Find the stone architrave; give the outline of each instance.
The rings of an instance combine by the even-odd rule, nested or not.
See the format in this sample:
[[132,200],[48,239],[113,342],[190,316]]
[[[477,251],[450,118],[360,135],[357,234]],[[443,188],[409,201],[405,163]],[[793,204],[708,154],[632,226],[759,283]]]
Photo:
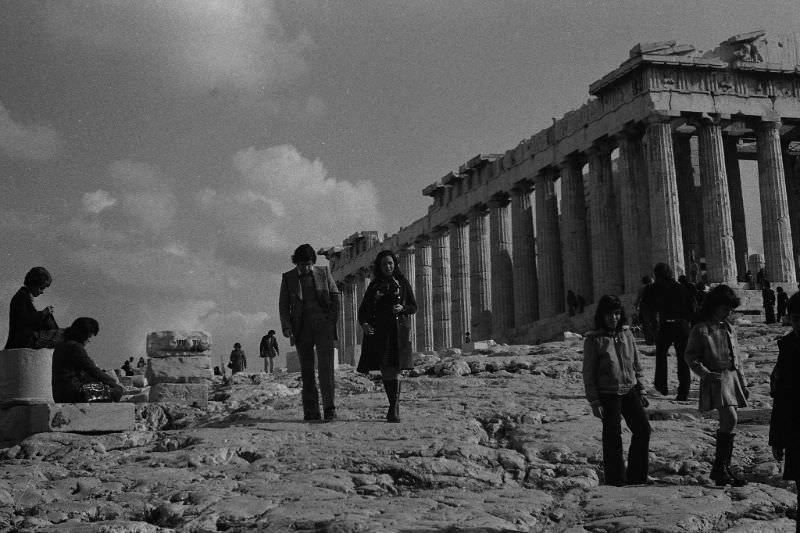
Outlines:
[[210,333],[202,331],[174,330],[149,332],[146,339],[146,349],[148,357],[153,358],[187,356],[210,355],[211,346],[212,346]]
[[30,404],[37,403],[53,403],[52,380],[52,349],[33,349],[21,348],[0,351],[0,405],[22,403]]
[[737,138],[723,135],[723,141],[725,157],[725,165],[728,182],[729,194],[731,205],[731,218],[738,279],[744,280],[747,269],[748,244],[744,202],[741,180],[741,174],[737,146]]
[[514,274],[513,278],[514,292],[514,322],[518,327],[533,322],[539,318],[539,304],[538,277],[536,261],[536,242],[534,234],[533,213],[533,208],[531,200],[532,184],[529,180],[524,180],[517,183],[512,190],[511,200],[512,212],[512,246]]
[[505,339],[508,330],[514,327],[513,273],[511,231],[509,212],[509,196],[503,193],[494,196],[490,201],[490,232],[492,303],[492,329],[494,336],[500,339]]
[[449,233],[446,227],[436,227],[432,233],[432,277],[434,336],[434,350],[438,350],[452,346],[452,333],[451,310],[452,306],[450,250]]
[[[412,290],[415,290],[416,282],[415,255],[415,250],[413,245],[408,245],[401,249],[399,258],[401,271],[406,278]],[[412,316],[409,322],[410,330],[409,338],[412,349],[416,349],[416,317]]]
[[617,221],[617,203],[614,193],[613,176],[610,157],[613,146],[607,139],[595,143],[589,151],[590,185],[589,209],[592,250],[592,277],[595,299],[608,294],[617,295],[622,294],[624,290],[622,256],[623,252],[621,230]]
[[196,356],[188,357],[178,356],[180,357],[158,358],[153,358],[149,360],[145,375],[149,384],[164,383],[204,383],[212,378],[212,364],[210,356]]
[[[673,138],[673,147],[675,155],[676,179],[678,191],[679,205],[683,242],[683,256],[687,271],[687,276],[691,276],[693,271],[692,260],[696,263],[695,271],[699,274],[700,260],[703,255],[702,249],[703,235],[703,215],[702,194],[699,188],[695,186],[695,171],[692,154],[692,137],[687,134],[675,134]],[[693,278],[693,283],[700,280]]]
[[555,174],[553,169],[548,167],[536,177],[535,187],[536,215],[536,238],[538,266],[539,292],[539,318],[546,318],[564,312],[565,297],[559,223],[558,218],[558,202],[555,191]]
[[471,338],[477,340],[490,339],[492,331],[492,308],[490,247],[489,212],[487,206],[481,204],[473,207],[470,211],[469,234],[470,295],[471,311]]
[[683,248],[675,165],[671,126],[659,116],[653,116],[646,128],[647,160],[652,240],[652,263],[664,262],[670,265],[676,277],[685,273],[685,264],[683,258]]
[[450,225],[450,248],[452,295],[452,339],[451,346],[460,347],[465,341],[465,333],[470,332],[470,313],[471,309],[470,296],[469,232],[468,219],[462,215],[452,218]]
[[795,260],[793,256],[791,231],[782,154],[779,134],[781,123],[777,121],[763,121],[756,129],[756,137],[763,238],[766,274],[769,281],[796,284]]
[[417,330],[417,351],[424,352],[433,350],[433,301],[431,244],[429,236],[423,235],[418,238],[415,243],[416,250],[415,254],[416,270],[416,298],[418,307],[416,316]]
[[581,295],[588,302],[593,300],[590,250],[588,240],[585,193],[582,169],[585,163],[579,156],[573,155],[561,164],[562,188],[562,250],[564,269],[564,277],[565,291],[571,290],[577,295]]
[[731,207],[722,138],[722,131],[718,121],[714,119],[705,119],[700,121],[698,129],[700,173],[704,220],[703,222],[707,281],[730,284],[735,284],[737,280],[736,273],[736,262],[731,215]]
[[629,293],[637,291],[642,276],[650,272],[652,268],[650,261],[650,220],[647,176],[641,139],[643,132],[638,128],[626,128],[617,138],[619,150],[620,195],[619,200],[621,215],[623,246],[623,263],[625,292]]

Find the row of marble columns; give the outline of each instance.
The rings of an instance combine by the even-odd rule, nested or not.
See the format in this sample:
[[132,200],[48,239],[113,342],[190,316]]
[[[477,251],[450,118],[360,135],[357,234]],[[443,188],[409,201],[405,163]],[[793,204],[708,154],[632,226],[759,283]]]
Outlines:
[[[565,294],[569,289],[589,302],[604,294],[634,293],[655,262],[664,261],[680,276],[702,249],[710,282],[735,283],[742,271],[747,250],[742,193],[735,139],[724,137],[721,122],[705,117],[694,122],[699,165],[693,165],[689,134],[677,134],[668,120],[654,117],[646,122],[597,141],[584,153],[575,153],[559,164],[554,165],[454,217],[398,251],[400,267],[414,288],[418,307],[412,330],[412,344],[419,352],[463,344],[467,331],[473,340],[492,338],[502,340],[510,330],[565,312]],[[790,283],[796,282],[788,202],[778,122],[763,122],[756,127],[758,163],[765,257],[769,279]],[[356,322],[357,306],[366,287],[367,272],[359,272],[342,283],[344,324],[340,329],[346,352],[361,341]],[[618,147],[617,171],[613,173],[611,154]],[[694,185],[694,166],[699,166],[699,188]],[[558,178],[561,186],[561,214],[556,191]],[[588,162],[588,177],[582,171]]]

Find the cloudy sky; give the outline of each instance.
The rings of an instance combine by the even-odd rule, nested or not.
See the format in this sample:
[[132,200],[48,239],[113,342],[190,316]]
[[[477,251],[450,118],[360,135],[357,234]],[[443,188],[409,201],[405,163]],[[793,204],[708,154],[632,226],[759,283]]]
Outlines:
[[800,31],[800,14],[795,1],[547,1],[425,0],[388,1],[150,0],[4,0],[0,28],[0,337],[6,339],[8,302],[30,267],[43,264],[53,273],[54,283],[35,305],[53,305],[62,326],[83,315],[98,317],[102,329],[90,353],[105,367],[118,366],[127,355],[142,355],[147,331],[198,327],[212,332],[216,356],[226,356],[238,340],[257,366],[257,342],[267,328],[279,329],[276,304],[280,278],[297,243],[329,247],[361,228],[391,233],[425,213],[428,203],[421,189],[476,154],[505,151],[586,100],[588,85],[620,64],[636,42],[674,39],[707,50],[734,34],[762,28],[774,32]]

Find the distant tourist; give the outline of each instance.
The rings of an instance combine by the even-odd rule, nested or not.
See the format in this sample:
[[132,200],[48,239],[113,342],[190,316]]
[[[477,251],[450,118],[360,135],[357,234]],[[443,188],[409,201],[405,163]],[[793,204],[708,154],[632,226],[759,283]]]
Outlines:
[[359,362],[357,368],[359,373],[380,370],[389,405],[386,417],[387,422],[400,422],[399,409],[399,398],[401,387],[401,370],[413,368],[412,348],[410,341],[411,316],[416,312],[417,306],[411,286],[399,267],[398,259],[390,249],[379,252],[373,264],[373,277],[367,288],[358,310],[358,320],[364,334]]
[[757,289],[763,289],[764,287],[764,281],[766,281],[766,275],[765,270],[766,269],[762,268],[757,272],[756,279]]
[[121,369],[124,373],[125,376],[131,376],[134,374],[134,370],[131,366],[131,361],[129,360],[125,360],[121,367]]
[[145,358],[142,356],[140,356],[139,360],[138,360],[136,365],[137,369],[142,369],[146,367],[147,365]]
[[[789,320],[792,330],[778,341],[779,352],[777,362],[771,374],[770,391],[773,401],[769,435],[769,442],[774,458],[779,462],[785,460],[782,479],[795,481],[797,494],[800,480],[800,412],[797,408],[800,403],[800,347],[800,293],[796,293],[788,300],[787,309]],[[800,531],[800,519],[796,516],[796,531]]]
[[267,334],[262,337],[260,344],[260,357],[264,359],[264,371],[271,374],[274,370],[274,360],[279,354],[279,348],[274,330],[269,330]]
[[656,336],[656,363],[654,381],[654,388],[664,395],[668,395],[668,349],[674,345],[677,358],[677,365],[678,388],[676,401],[687,401],[691,380],[690,371],[684,359],[684,353],[692,321],[696,311],[696,301],[686,288],[674,280],[672,268],[665,263],[659,263],[654,266],[653,306],[658,315],[658,330]]
[[784,318],[787,313],[787,307],[789,298],[786,292],[780,286],[776,288],[777,314],[776,318],[777,322],[783,324],[784,322]]
[[765,323],[771,324],[776,322],[775,311],[776,297],[775,292],[771,287],[769,281],[765,279],[762,283],[762,298],[765,315]]
[[[625,312],[620,300],[614,296],[604,295],[599,300],[595,315],[595,329],[587,334],[584,343],[583,366],[583,379],[587,399],[590,403],[593,415],[602,421],[602,443],[605,483],[609,485],[646,484],[649,467],[649,441],[651,430],[645,410],[649,403],[645,395],[642,372],[634,337],[625,323]],[[632,433],[626,469],[624,460],[621,433],[621,420],[622,416]]]
[[566,299],[568,314],[571,317],[575,315],[577,308],[577,298],[575,294],[572,290],[568,290],[566,295]]
[[234,374],[239,372],[243,372],[247,367],[247,362],[245,353],[242,349],[241,344],[237,342],[234,344],[234,348],[231,352],[229,362],[227,367],[231,369],[231,373]]
[[732,310],[739,306],[740,300],[729,286],[722,284],[713,288],[706,297],[699,315],[699,322],[692,328],[685,354],[686,363],[700,378],[699,411],[718,410],[719,427],[716,437],[716,453],[710,476],[717,486],[729,485],[742,486],[747,483],[730,469],[734,442],[734,431],[738,422],[737,408],[746,407],[749,393],[742,371],[735,329],[728,319]]
[[79,317],[64,332],[64,340],[56,345],[53,355],[52,372],[53,397],[56,403],[79,403],[95,401],[119,401],[124,391],[116,380],[97,366],[89,356],[86,350],[86,344],[99,333],[99,325],[96,319],[88,317]]
[[63,339],[63,330],[59,329],[53,314],[53,306],[47,306],[39,312],[34,306],[33,299],[41,295],[52,284],[52,278],[49,272],[43,267],[34,267],[27,272],[23,285],[10,300],[9,309],[9,335],[4,349],[33,348],[52,348]]
[[466,331],[465,334],[465,343],[468,344],[471,342],[471,333],[468,331]]
[[655,306],[654,295],[652,294],[654,279],[650,276],[643,276],[641,280],[641,285],[638,290],[636,299],[634,303],[634,307],[638,315],[640,324],[646,345],[653,345],[655,342],[655,337],[657,329],[657,316]]
[[216,376],[221,376],[223,375],[221,370],[219,366],[215,366],[213,370],[213,375]]
[[583,313],[585,308],[586,303],[585,299],[581,294],[577,294],[576,296],[577,308],[577,313]]
[[[296,249],[291,259],[295,267],[282,275],[279,300],[279,308],[282,332],[296,347],[301,368],[304,421],[320,420],[319,394],[321,393],[325,420],[335,420],[334,343],[337,338],[336,327],[339,309],[339,290],[327,266],[316,266],[316,253],[311,245],[303,244]],[[315,347],[317,361],[319,365],[319,392],[317,388],[315,373]]]
[[751,290],[755,289],[755,283],[753,279],[752,273],[749,269],[745,272],[744,279],[745,283],[747,284],[747,288]]

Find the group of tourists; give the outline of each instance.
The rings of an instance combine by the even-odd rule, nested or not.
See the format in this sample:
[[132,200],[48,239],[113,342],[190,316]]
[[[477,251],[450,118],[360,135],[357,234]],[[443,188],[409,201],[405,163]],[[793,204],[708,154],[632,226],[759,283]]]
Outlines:
[[[747,406],[749,391],[742,369],[735,328],[729,319],[731,312],[741,304],[734,290],[726,284],[719,284],[705,294],[698,312],[694,313],[688,291],[673,279],[670,266],[660,262],[654,267],[655,285],[653,304],[657,314],[658,325],[654,389],[667,396],[667,351],[670,345],[675,345],[679,383],[676,400],[687,400],[692,372],[699,376],[699,411],[717,410],[719,420],[714,457],[710,477],[718,486],[743,486],[747,482],[731,468],[738,409]],[[612,485],[639,484],[648,483],[648,452],[651,429],[646,412],[649,402],[646,395],[639,352],[619,297],[604,294],[599,300],[596,308],[594,329],[586,335],[584,346],[583,374],[586,396],[594,415],[602,420],[602,442],[605,483]],[[778,341],[779,357],[771,376],[770,394],[774,400],[768,443],[777,462],[785,459],[784,479],[798,481],[800,476],[800,390],[797,386],[800,375],[800,292],[787,299],[786,310],[792,330]],[[623,457],[621,422],[623,417],[632,434],[626,467]]]

